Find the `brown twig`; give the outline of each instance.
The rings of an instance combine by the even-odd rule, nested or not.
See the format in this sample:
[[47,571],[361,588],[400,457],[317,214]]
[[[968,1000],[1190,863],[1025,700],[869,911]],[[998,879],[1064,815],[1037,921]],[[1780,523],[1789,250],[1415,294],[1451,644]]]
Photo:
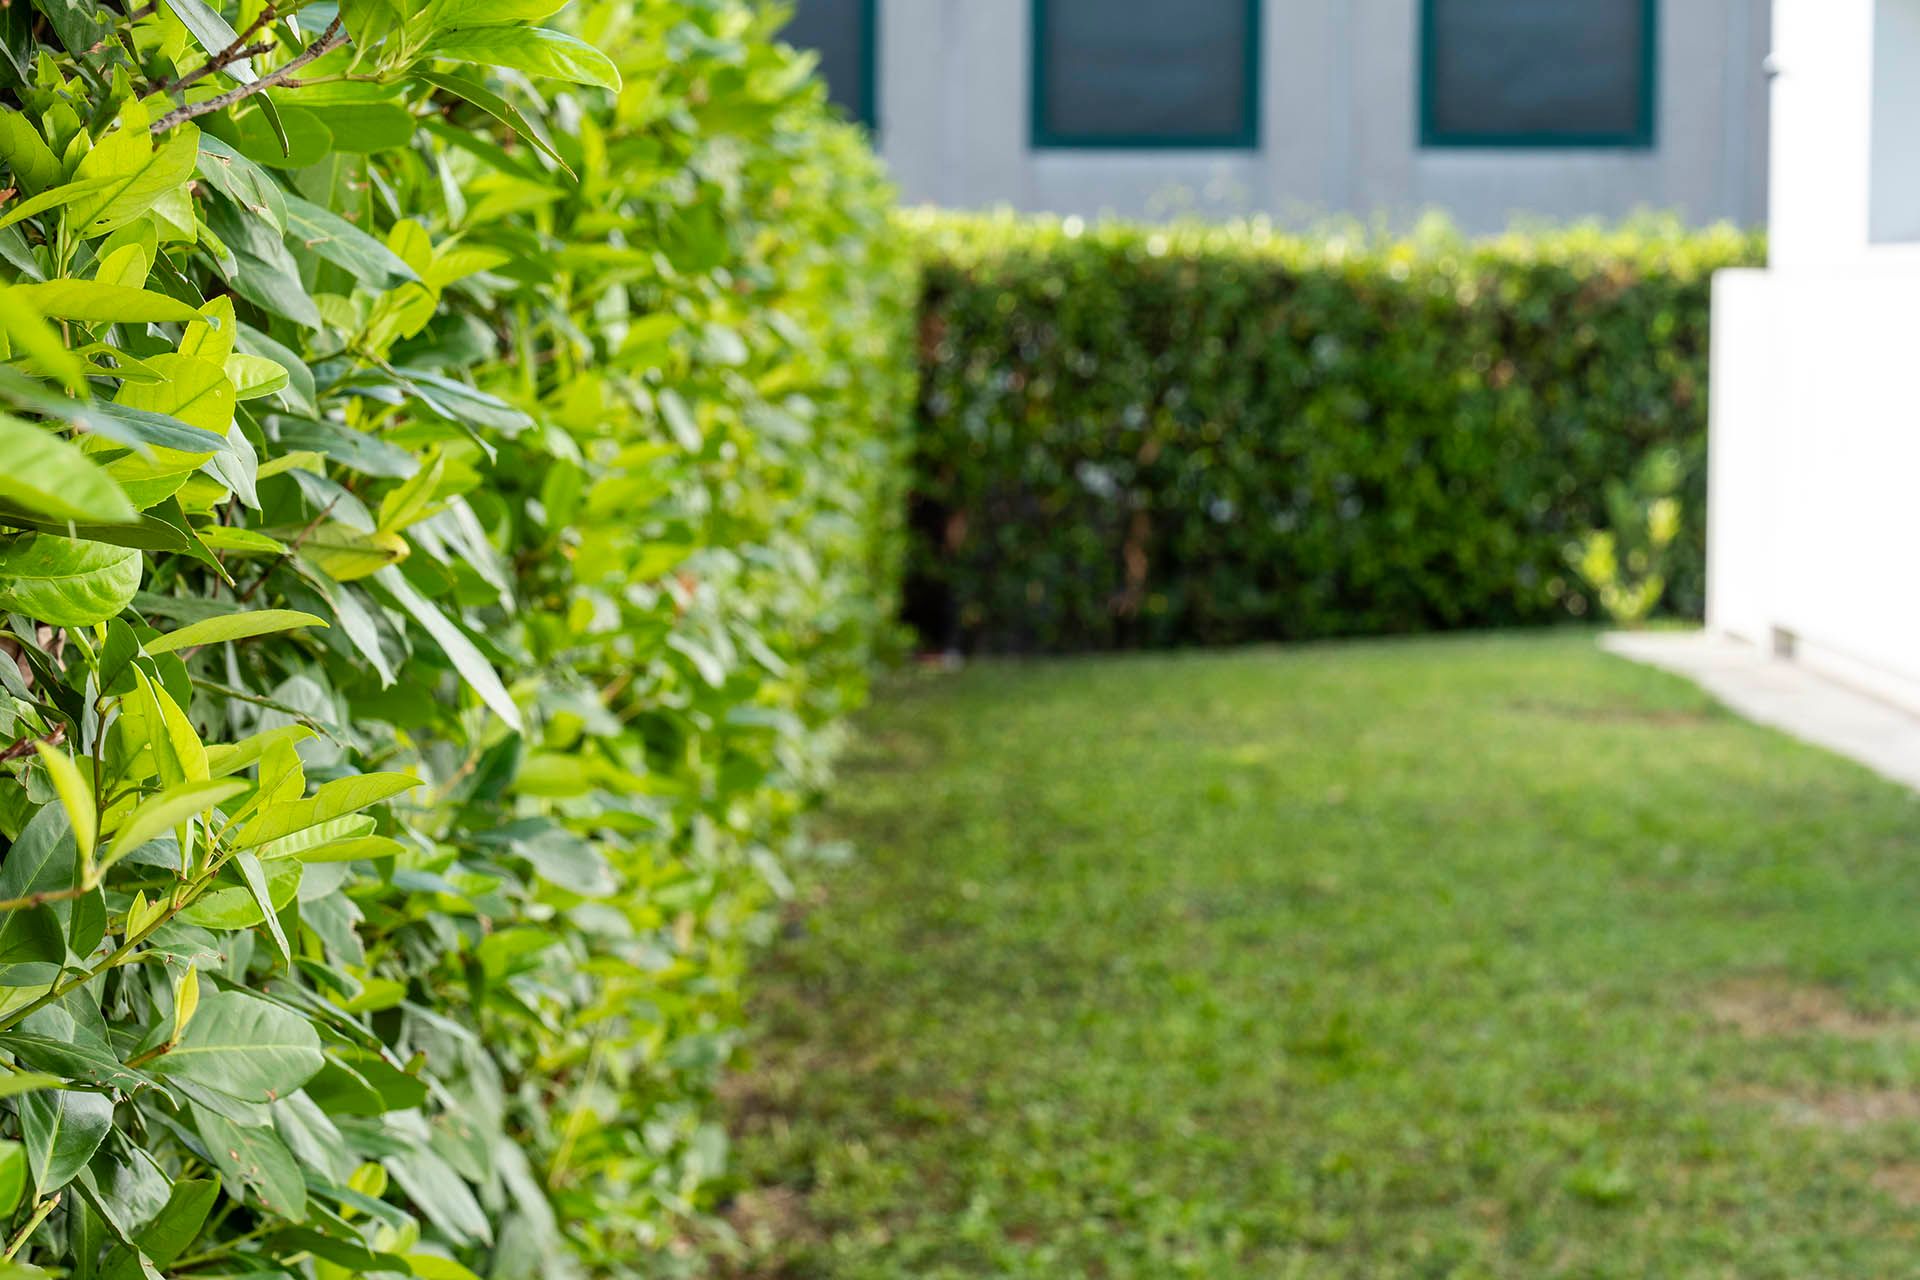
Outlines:
[[77,885],[67,889],[46,891],[19,898],[0,901],[0,912],[35,908],[51,902],[72,900],[91,892],[95,886]]
[[66,725],[62,723],[56,725],[52,733],[42,740],[31,736],[22,738],[0,751],[0,763],[6,763],[33,753],[37,743],[44,741],[48,746],[59,746],[65,741]]
[[212,98],[185,105],[167,113],[153,123],[150,131],[154,134],[162,133],[186,121],[217,111],[270,88],[282,85],[298,85],[291,78],[293,73],[347,42],[348,38],[341,19],[336,16],[310,46],[283,65],[253,81]]
[[272,44],[265,42],[252,45],[247,44],[248,39],[277,17],[274,5],[268,5],[244,31],[240,32],[230,44],[197,69],[184,75],[165,88],[163,92],[174,93],[212,73],[248,57],[259,56],[272,51]]
[[244,592],[237,599],[236,603],[244,605],[256,594],[273,572],[290,560],[304,543],[328,517],[339,500],[337,495],[305,526],[288,546],[287,551],[270,563]]

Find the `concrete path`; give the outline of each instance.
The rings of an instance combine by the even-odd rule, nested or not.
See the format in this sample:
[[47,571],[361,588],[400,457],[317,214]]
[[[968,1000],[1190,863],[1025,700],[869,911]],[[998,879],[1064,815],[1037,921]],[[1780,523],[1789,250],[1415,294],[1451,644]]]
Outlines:
[[1920,790],[1920,717],[1788,660],[1778,659],[1749,644],[1709,632],[1610,633],[1601,640],[1603,648],[1618,655],[1688,677],[1738,714],[1853,759],[1890,779]]

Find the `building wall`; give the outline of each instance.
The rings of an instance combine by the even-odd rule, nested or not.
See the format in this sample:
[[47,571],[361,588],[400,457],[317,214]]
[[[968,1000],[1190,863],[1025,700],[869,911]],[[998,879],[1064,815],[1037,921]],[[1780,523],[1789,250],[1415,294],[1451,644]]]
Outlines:
[[1709,459],[1709,625],[1780,651],[1920,714],[1920,595],[1903,588],[1920,527],[1911,481],[1920,470],[1920,370],[1911,356],[1911,336],[1920,326],[1920,89],[1920,0],[1778,0],[1775,17],[1770,268],[1723,273],[1715,279]]
[[1190,212],[1215,216],[1262,212],[1299,224],[1333,215],[1384,216],[1401,225],[1436,207],[1473,233],[1499,230],[1517,218],[1621,217],[1641,209],[1674,210],[1693,221],[1763,222],[1767,212],[1767,58],[1770,0],[1664,0],[1660,7],[1658,134],[1653,150],[1423,150],[1418,143],[1419,0],[1266,0],[1263,15],[1261,141],[1258,151],[1035,151],[1030,144],[1030,0],[879,0],[879,139],[907,199],[958,207],[1009,205],[1022,210],[1157,218]]

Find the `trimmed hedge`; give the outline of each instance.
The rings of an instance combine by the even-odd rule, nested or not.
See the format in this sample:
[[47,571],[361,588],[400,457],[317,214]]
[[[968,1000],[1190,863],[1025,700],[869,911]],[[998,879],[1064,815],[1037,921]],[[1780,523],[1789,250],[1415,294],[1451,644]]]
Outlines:
[[1588,595],[1566,565],[1570,540],[1607,522],[1605,487],[1665,445],[1688,460],[1683,530],[1671,562],[1669,608],[1697,615],[1703,603],[1705,407],[1710,273],[1759,259],[1759,240],[1728,229],[1691,233],[1669,226],[1527,234],[1471,244],[1435,231],[1407,240],[1286,236],[1263,226],[1153,228],[1054,220],[911,214],[906,225],[930,256],[921,313],[919,426],[909,614],[929,643],[992,650],[1060,650],[1321,637],[1544,622],[1589,611]]
[[743,0],[578,0],[557,18],[555,0],[359,0],[263,8],[259,0],[20,0],[0,15],[0,837],[0,1276],[409,1275],[438,1279],[665,1273],[687,1217],[711,1205],[726,1143],[706,1104],[740,1037],[739,978],[752,941],[763,936],[844,712],[861,698],[872,649],[890,636],[899,552],[913,273],[886,217],[891,198],[858,131],[832,121],[805,62],[772,40],[782,15]]

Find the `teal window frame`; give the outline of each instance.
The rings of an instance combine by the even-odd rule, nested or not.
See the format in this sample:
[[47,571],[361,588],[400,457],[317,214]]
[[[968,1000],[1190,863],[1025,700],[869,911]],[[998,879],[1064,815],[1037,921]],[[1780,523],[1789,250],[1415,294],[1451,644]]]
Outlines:
[[863,0],[861,11],[862,24],[860,58],[860,82],[857,103],[857,118],[870,132],[878,134],[880,127],[878,80],[878,48],[879,0]]
[[1435,125],[1438,46],[1434,8],[1443,0],[1421,0],[1419,119],[1420,146],[1424,149],[1507,149],[1564,150],[1601,149],[1651,151],[1657,146],[1658,132],[1660,13],[1659,0],[1640,0],[1644,37],[1642,48],[1637,125],[1631,130],[1614,132],[1544,131],[1498,132],[1444,132]]
[[1260,119],[1262,54],[1261,45],[1263,0],[1244,0],[1248,36],[1243,53],[1244,86],[1241,104],[1242,123],[1238,129],[1216,134],[1089,135],[1056,133],[1048,127],[1045,113],[1047,64],[1045,44],[1049,0],[1030,0],[1029,101],[1030,147],[1035,150],[1219,150],[1258,151],[1261,141]]
[[861,25],[858,59],[859,82],[854,93],[852,115],[854,122],[862,125],[871,133],[878,134],[880,126],[878,82],[878,44],[879,0],[861,0],[859,12]]

